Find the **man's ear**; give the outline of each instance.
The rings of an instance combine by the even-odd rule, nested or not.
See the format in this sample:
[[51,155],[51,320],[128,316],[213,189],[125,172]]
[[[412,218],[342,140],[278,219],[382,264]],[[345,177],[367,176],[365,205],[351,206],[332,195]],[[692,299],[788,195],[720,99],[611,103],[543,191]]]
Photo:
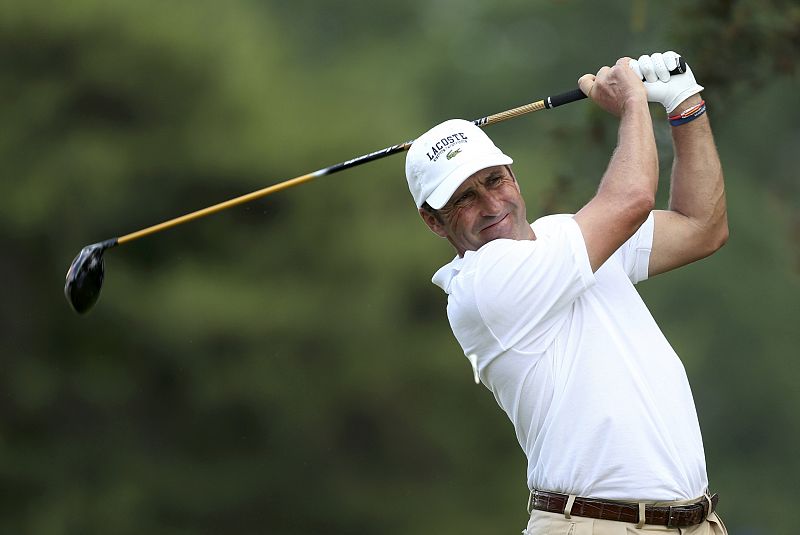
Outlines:
[[419,213],[423,220],[426,224],[434,233],[443,238],[446,238],[447,236],[443,223],[440,218],[437,218],[436,215],[427,210],[420,208]]

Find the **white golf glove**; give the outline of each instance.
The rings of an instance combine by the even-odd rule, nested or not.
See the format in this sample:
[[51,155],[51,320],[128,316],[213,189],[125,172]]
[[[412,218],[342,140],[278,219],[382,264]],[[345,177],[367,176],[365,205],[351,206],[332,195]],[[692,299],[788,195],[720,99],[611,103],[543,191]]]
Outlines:
[[679,55],[672,51],[662,53],[655,53],[651,55],[641,55],[638,60],[631,60],[629,64],[639,77],[645,80],[644,84],[647,92],[649,102],[660,102],[664,107],[669,115],[678,105],[690,96],[700,92],[705,88],[698,85],[691,70],[687,63],[685,74],[670,75],[669,71],[675,69],[678,65]]

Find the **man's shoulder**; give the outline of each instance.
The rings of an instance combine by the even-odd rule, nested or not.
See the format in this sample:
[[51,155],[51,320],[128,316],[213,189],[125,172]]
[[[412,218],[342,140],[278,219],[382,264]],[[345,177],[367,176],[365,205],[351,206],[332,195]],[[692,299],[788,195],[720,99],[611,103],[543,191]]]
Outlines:
[[562,213],[558,214],[552,214],[540,217],[534,221],[531,225],[535,233],[540,232],[546,232],[565,224],[568,224],[570,220],[574,220],[574,214],[566,213]]
[[441,267],[433,276],[432,282],[443,289],[446,293],[451,294],[451,284],[457,277],[462,280],[466,278],[473,279],[479,267],[487,262],[497,262],[500,258],[504,258],[526,243],[532,243],[528,240],[497,239],[488,242],[475,251],[466,251],[463,257],[456,256],[453,260]]
[[[458,276],[466,276],[473,280],[478,270],[482,273],[499,277],[505,277],[508,271],[514,271],[518,263],[527,261],[534,252],[537,245],[537,240],[517,240],[501,238],[486,243],[475,251],[467,251],[463,257],[456,257],[437,271],[432,280],[437,285],[450,294],[450,283]],[[552,214],[537,219],[531,225],[537,237],[556,234],[566,226],[575,225],[572,214]]]

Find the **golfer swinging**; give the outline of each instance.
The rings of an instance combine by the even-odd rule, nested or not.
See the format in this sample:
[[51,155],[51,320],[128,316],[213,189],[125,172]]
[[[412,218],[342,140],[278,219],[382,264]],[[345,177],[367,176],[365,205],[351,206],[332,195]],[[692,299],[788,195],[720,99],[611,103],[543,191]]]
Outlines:
[[[525,205],[509,159],[479,128],[464,120],[447,120],[415,140],[407,155],[406,174],[411,192],[425,224],[455,247],[458,255],[432,278],[448,295],[447,314],[455,336],[483,382],[514,424],[517,438],[528,459],[527,482],[530,489],[528,535],[560,533],[593,534],[647,533],[722,534],[727,532],[715,512],[717,498],[709,493],[702,440],[690,387],[683,366],[632,285],[710,255],[725,244],[728,234],[722,171],[699,86],[691,72],[670,76],[680,57],[673,52],[640,56],[637,62],[624,58],[578,80],[580,89],[598,105],[619,118],[618,143],[594,197],[574,215],[550,215],[528,224]],[[658,178],[658,160],[648,100],[665,105],[675,147],[669,211],[653,210]]]

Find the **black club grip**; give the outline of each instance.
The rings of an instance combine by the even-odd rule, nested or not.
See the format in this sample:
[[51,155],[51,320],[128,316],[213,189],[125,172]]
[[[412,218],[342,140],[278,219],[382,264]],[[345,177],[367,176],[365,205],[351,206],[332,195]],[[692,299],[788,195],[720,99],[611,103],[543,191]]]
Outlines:
[[588,97],[579,89],[575,89],[549,97],[544,100],[545,106],[548,109],[556,107],[579,100],[583,99]]

